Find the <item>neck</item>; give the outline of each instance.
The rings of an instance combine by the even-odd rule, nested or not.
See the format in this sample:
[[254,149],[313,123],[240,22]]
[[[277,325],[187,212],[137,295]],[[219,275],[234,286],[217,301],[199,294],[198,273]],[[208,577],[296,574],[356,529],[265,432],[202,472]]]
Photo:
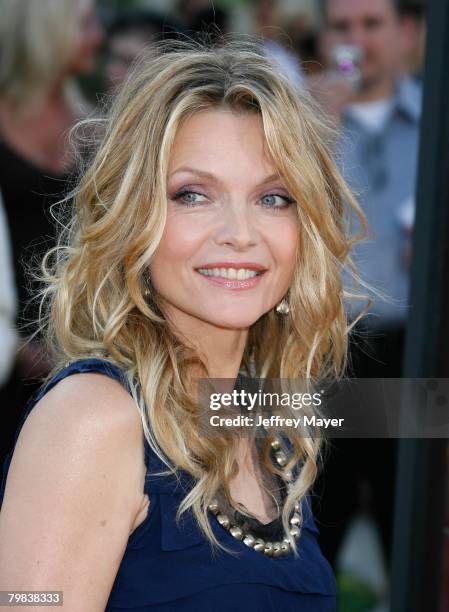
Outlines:
[[[240,329],[221,328],[185,314],[179,316],[177,313],[176,322],[172,320],[173,326],[177,333],[189,346],[193,347],[206,364],[209,378],[224,378],[235,379],[239,372],[248,334],[248,328]],[[169,318],[170,312],[165,314]]]
[[358,93],[354,99],[354,102],[372,102],[385,99],[392,98],[395,90],[395,84],[393,78],[386,78],[375,83],[368,84]]
[[65,88],[66,78],[60,78],[53,86],[49,91],[45,99],[44,104],[45,108],[67,109],[67,102],[65,94]]

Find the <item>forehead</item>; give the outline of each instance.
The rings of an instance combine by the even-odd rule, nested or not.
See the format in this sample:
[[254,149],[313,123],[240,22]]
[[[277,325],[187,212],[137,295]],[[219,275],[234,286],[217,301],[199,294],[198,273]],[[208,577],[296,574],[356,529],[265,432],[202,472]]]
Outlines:
[[325,2],[327,19],[330,21],[337,19],[343,19],[354,20],[360,18],[371,16],[392,16],[395,14],[394,5],[395,0],[324,0]]
[[178,128],[170,155],[169,168],[181,163],[183,164],[192,160],[199,163],[220,166],[220,168],[235,166],[239,164],[257,164],[270,165],[269,161],[261,119],[257,113],[236,113],[229,110],[213,109],[199,112],[185,119]]

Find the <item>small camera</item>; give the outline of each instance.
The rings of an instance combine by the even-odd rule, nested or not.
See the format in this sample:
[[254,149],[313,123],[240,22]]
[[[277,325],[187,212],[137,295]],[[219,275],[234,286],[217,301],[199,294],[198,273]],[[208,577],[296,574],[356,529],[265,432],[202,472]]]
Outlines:
[[359,90],[361,85],[361,66],[363,59],[363,52],[361,48],[354,45],[336,45],[331,51],[331,63],[333,71],[350,82],[355,90]]

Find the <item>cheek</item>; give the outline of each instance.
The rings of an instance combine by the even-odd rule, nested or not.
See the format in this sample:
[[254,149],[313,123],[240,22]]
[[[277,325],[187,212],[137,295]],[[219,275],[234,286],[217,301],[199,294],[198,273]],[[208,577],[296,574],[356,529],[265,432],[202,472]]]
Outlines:
[[330,31],[323,35],[322,45],[327,55],[328,59],[330,59],[332,48],[337,45],[345,42],[345,34],[342,34]]
[[174,216],[168,218],[161,241],[155,253],[151,267],[154,278],[164,281],[163,275],[167,274],[174,275],[182,274],[185,269],[194,265],[193,260],[198,250],[204,239],[204,235],[199,224],[185,217],[181,218]]
[[395,48],[397,44],[396,36],[389,31],[379,31],[371,33],[367,40],[367,45],[368,49],[371,53],[377,57],[384,57],[388,58],[392,52],[391,50]]
[[173,260],[180,259],[185,260],[193,255],[198,244],[201,240],[201,232],[197,224],[185,218],[174,217],[167,219],[166,227],[163,234],[159,249],[168,259]]
[[273,257],[278,265],[283,277],[289,281],[292,277],[294,272],[296,259],[297,250],[299,246],[299,231],[296,223],[290,223],[284,225],[270,235],[271,250]]

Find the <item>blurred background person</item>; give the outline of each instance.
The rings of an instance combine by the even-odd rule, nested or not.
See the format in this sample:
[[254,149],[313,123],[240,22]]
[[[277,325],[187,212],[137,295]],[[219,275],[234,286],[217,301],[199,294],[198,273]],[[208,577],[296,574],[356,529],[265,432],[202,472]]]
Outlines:
[[282,20],[282,28],[291,44],[292,49],[299,61],[303,75],[307,76],[322,72],[323,67],[321,61],[319,45],[319,30],[318,26],[308,14],[301,11],[296,11],[287,13]]
[[398,7],[401,18],[403,33],[403,61],[404,71],[414,78],[419,82],[422,82],[427,29],[426,24],[426,0],[398,0],[399,4]]
[[169,37],[176,37],[181,27],[175,20],[166,18],[153,11],[141,10],[121,12],[116,15],[107,29],[107,45],[105,67],[105,74],[108,88],[117,88],[121,85],[133,63],[145,49],[149,52],[149,46],[153,42]]
[[263,44],[266,55],[270,57],[280,68],[283,74],[289,78],[297,87],[301,88],[304,83],[303,73],[300,64],[300,59],[291,48],[286,48],[287,41],[290,47],[291,43],[287,37],[281,27],[281,21],[280,6],[278,0],[253,0],[253,4],[255,27],[256,33],[263,37]]
[[[373,231],[373,239],[357,248],[357,260],[365,278],[394,300],[387,301],[374,298],[374,304],[365,323],[373,334],[368,351],[372,356],[357,355],[357,375],[369,377],[401,377],[404,331],[409,305],[409,271],[403,256],[408,229],[413,215],[417,165],[421,104],[421,87],[405,73],[403,66],[403,24],[395,0],[324,0],[325,31],[323,32],[326,73],[309,78],[308,84],[312,92],[340,124],[341,136],[337,152],[343,174],[357,193]],[[360,53],[359,81],[353,82],[338,74],[333,58],[340,45],[349,45]]]
[[74,166],[74,152],[67,146],[67,134],[73,123],[84,116],[89,108],[74,81],[75,76],[88,73],[94,69],[97,50],[103,42],[103,33],[96,16],[93,0],[0,0],[0,183],[12,247],[18,298],[18,311],[17,322],[21,337],[14,370],[2,393],[3,418],[17,421],[19,415],[15,414],[25,403],[38,384],[34,379],[47,373],[51,364],[51,357],[47,355],[38,337],[29,342],[29,334],[35,328],[29,328],[28,323],[36,319],[36,306],[29,299],[35,294],[25,274],[28,267],[35,264],[49,247],[53,246],[54,234],[50,206],[67,190],[67,180]]
[[[395,0],[322,0],[324,26],[321,43],[325,72],[308,78],[308,87],[340,128],[340,136],[336,153],[341,172],[357,195],[371,228],[372,238],[354,249],[354,258],[364,279],[393,299],[386,302],[372,295],[374,302],[362,326],[356,326],[351,352],[352,362],[349,376],[365,378],[401,377],[406,322],[409,305],[409,280],[410,240],[414,209],[421,109],[421,88],[404,70],[404,32],[402,18]],[[344,529],[356,509],[362,507],[371,514],[380,530],[385,556],[390,556],[394,493],[395,464],[397,447],[396,440],[334,440],[334,455],[326,467],[324,508],[334,507],[339,516],[338,525],[331,515],[322,514],[323,527],[322,533],[331,557],[337,553]],[[338,476],[343,473],[347,475],[344,481]],[[359,491],[365,491],[363,500]]]

